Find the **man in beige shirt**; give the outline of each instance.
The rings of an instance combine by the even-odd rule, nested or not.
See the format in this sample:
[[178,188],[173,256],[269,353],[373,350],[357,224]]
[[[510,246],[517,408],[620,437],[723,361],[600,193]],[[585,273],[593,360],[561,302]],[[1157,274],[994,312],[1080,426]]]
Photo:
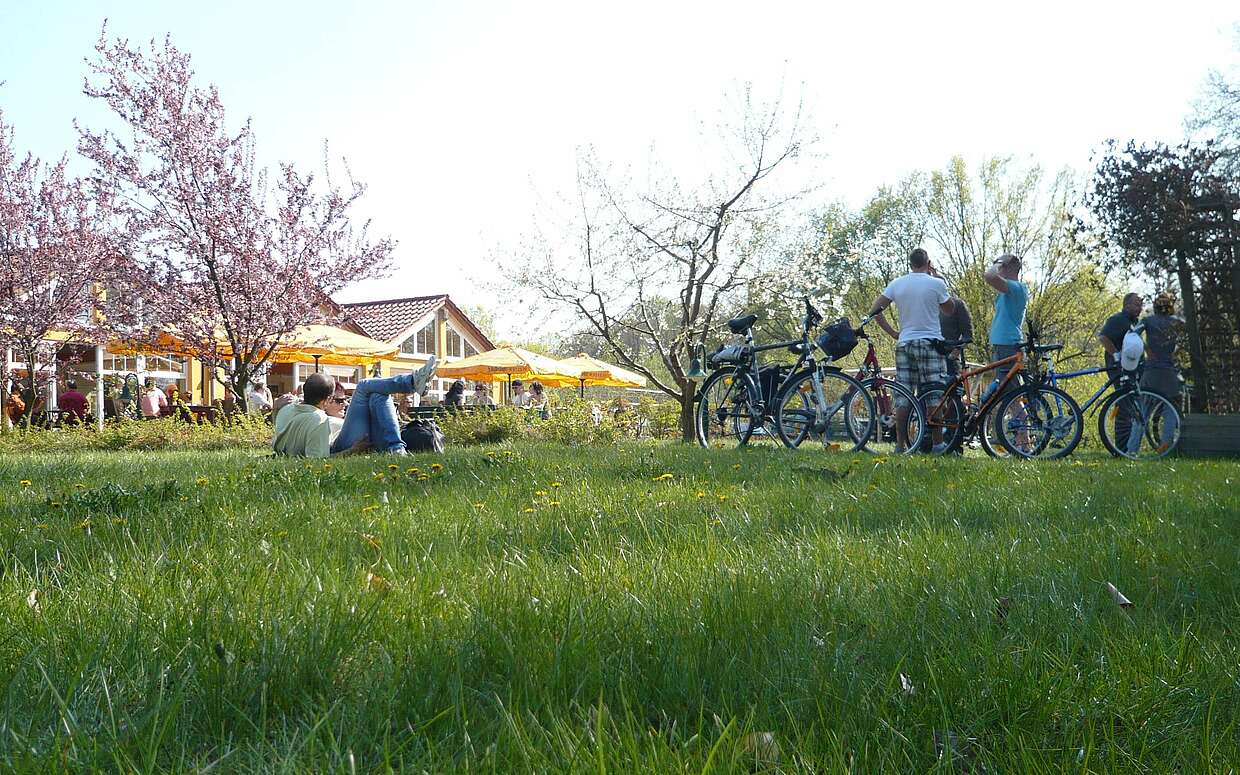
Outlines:
[[[303,402],[288,405],[275,417],[272,447],[276,453],[282,455],[319,458],[329,457],[331,444],[340,431],[343,423],[339,418],[346,397],[337,394],[335,380],[324,373],[311,374],[302,387]],[[369,439],[363,438],[352,447],[336,454],[351,454],[369,449]]]

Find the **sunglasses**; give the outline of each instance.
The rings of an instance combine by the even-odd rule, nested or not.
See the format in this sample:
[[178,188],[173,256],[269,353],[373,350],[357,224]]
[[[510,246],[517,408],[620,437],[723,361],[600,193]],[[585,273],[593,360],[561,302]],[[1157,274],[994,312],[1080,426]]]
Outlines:
[[349,400],[346,398],[331,398],[330,401],[337,404],[344,404]]

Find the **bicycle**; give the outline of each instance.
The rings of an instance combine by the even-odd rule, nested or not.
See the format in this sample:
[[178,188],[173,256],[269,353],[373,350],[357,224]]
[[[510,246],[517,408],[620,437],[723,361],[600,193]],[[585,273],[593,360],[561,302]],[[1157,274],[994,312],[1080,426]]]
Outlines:
[[[1042,377],[1045,383],[1057,388],[1059,382],[1084,376],[1108,372],[1108,380],[1079,408],[1083,415],[1089,413],[1108,389],[1113,389],[1110,395],[1098,405],[1098,432],[1104,446],[1113,456],[1133,459],[1165,457],[1177,448],[1180,439],[1181,415],[1175,404],[1162,395],[1140,388],[1140,370],[1127,371],[1122,368],[1093,367],[1069,372],[1056,372],[1052,361]],[[1139,333],[1144,329],[1142,323],[1132,326],[1132,331]],[[1125,421],[1129,423],[1128,433],[1122,432]],[[1121,445],[1119,436],[1126,436]],[[1143,455],[1147,451],[1153,455]]]
[[[697,431],[699,444],[706,448],[723,441],[745,447],[756,433],[771,435],[768,426],[773,424],[779,439],[786,447],[797,448],[808,438],[815,437],[828,449],[860,449],[869,437],[870,425],[876,422],[873,402],[858,381],[842,373],[839,368],[819,363],[814,351],[823,347],[822,339],[812,341],[809,334],[823,319],[806,298],[800,339],[761,345],[755,343],[752,329],[758,315],[751,314],[727,321],[726,326],[732,333],[743,337],[743,344],[722,346],[709,357],[713,372],[703,383],[698,396]],[[768,378],[766,392],[762,388],[762,379],[757,360],[758,353],[785,348],[798,357],[786,376]],[[853,392],[864,393],[865,399],[855,406],[847,406]],[[833,356],[824,350],[828,364]],[[860,440],[852,437],[859,430]]]
[[[1049,450],[1051,459],[1067,456],[1079,443],[1082,433],[1081,412],[1075,401],[1067,393],[1036,378],[1022,378],[1026,364],[1026,354],[1043,356],[1062,349],[1062,344],[1038,345],[1032,331],[1029,340],[1019,344],[1016,354],[973,369],[964,369],[946,385],[931,384],[922,391],[921,398],[926,407],[927,425],[933,433],[942,435],[942,442],[935,445],[933,451],[938,454],[957,450],[968,437],[976,437],[988,455],[1000,458],[999,450],[995,448],[991,434],[997,431],[1002,449],[1013,455],[1026,458],[1038,457]],[[999,370],[1006,366],[1010,368],[984,392],[979,403],[965,406],[960,397],[967,388],[969,378],[988,372]],[[945,352],[969,344],[970,339],[941,343],[940,349]]]
[[[861,319],[854,332],[858,339],[866,341],[867,351],[862,362],[854,376],[870,394],[874,402],[878,417],[866,448],[876,452],[886,452],[885,445],[891,443],[894,454],[903,454],[919,449],[925,432],[925,416],[921,403],[907,386],[884,375],[871,337],[865,331],[865,327],[874,319],[868,316]],[[899,437],[896,427],[895,411],[899,401],[904,401],[911,410],[906,425],[907,447],[899,449]]]

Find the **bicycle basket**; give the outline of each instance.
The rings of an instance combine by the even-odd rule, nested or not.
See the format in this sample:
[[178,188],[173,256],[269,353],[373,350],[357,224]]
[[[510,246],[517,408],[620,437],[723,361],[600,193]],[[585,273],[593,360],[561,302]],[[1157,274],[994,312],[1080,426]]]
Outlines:
[[854,329],[847,318],[842,318],[827,327],[817,341],[818,346],[833,359],[839,359],[848,355],[858,345],[858,338]]

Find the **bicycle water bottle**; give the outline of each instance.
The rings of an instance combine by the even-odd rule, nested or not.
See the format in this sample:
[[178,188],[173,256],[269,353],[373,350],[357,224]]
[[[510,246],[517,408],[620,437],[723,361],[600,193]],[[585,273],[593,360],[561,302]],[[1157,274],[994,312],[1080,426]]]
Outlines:
[[982,394],[979,403],[984,404],[987,402],[997,389],[1000,383],[1000,379],[994,379],[987,387]]

